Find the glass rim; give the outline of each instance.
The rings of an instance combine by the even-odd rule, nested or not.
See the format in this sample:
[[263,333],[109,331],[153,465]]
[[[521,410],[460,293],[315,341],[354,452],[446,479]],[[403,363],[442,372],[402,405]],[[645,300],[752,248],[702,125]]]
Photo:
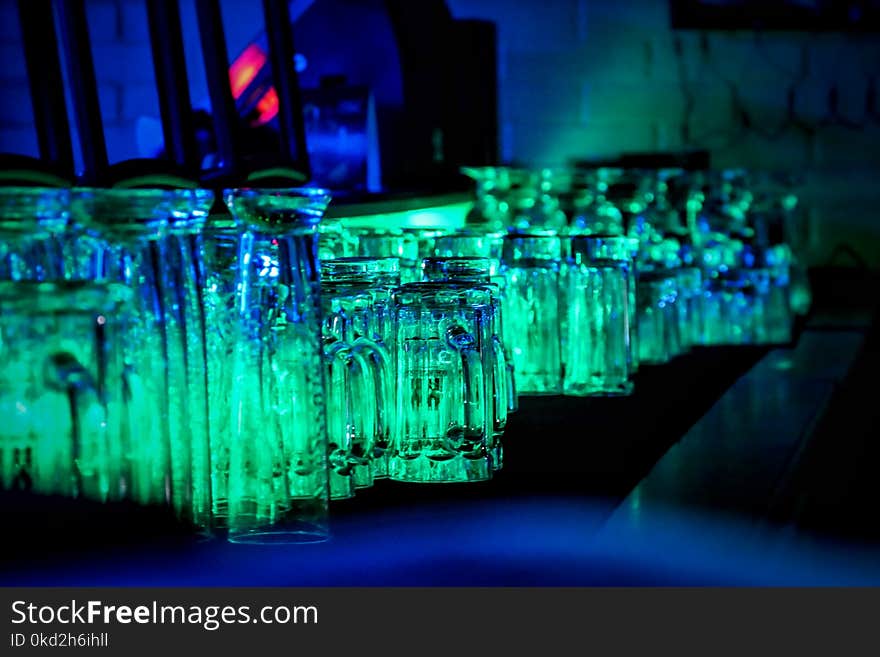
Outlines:
[[258,230],[277,231],[300,227],[317,228],[332,198],[330,192],[324,188],[304,186],[302,187],[270,188],[239,187],[222,189],[221,195],[228,209],[235,219],[246,223]]

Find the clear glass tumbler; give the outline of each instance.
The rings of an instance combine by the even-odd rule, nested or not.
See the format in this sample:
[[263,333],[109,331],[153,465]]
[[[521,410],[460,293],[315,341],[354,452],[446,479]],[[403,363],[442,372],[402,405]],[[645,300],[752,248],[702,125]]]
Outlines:
[[0,187],[0,280],[56,281],[88,278],[87,274],[83,272],[78,237],[70,221],[70,189],[27,187]]
[[616,237],[581,237],[572,239],[572,265],[567,280],[568,339],[564,387],[565,394],[575,396],[602,395],[625,395],[632,393],[629,316],[634,311],[629,305],[629,289],[628,282],[632,260],[626,238]]
[[[352,474],[355,487],[371,486],[374,479],[388,477],[388,460],[397,423],[396,397],[394,390],[394,327],[391,293],[399,284],[398,262],[393,258],[377,258],[353,257],[322,261],[321,265],[322,279],[322,300],[325,310],[324,327],[325,357],[329,343],[336,350],[340,341],[348,345],[338,353],[349,358],[349,367],[362,368],[360,361],[364,361],[374,392],[374,399],[364,408],[357,408],[353,420],[361,422],[370,414],[374,432],[368,440],[372,447],[366,452],[367,464],[355,464]],[[335,417],[330,417],[330,441],[334,441],[333,421]],[[339,495],[333,491],[334,479],[331,472],[331,495]],[[328,380],[328,388],[334,386]]]
[[[503,314],[506,281],[501,266],[505,232],[497,231],[484,231],[472,229],[463,229],[438,237],[435,242],[435,252],[438,257],[479,257],[489,259],[489,281],[497,286],[500,303],[496,312],[496,320],[501,337],[505,334]],[[518,407],[518,398],[514,365],[513,359],[508,344],[503,344],[505,349],[507,405],[508,413],[514,413]]]
[[128,286],[133,292],[129,341],[124,345],[125,379],[130,401],[128,405],[132,468],[131,497],[140,504],[171,504],[182,519],[190,519],[192,487],[190,416],[185,366],[185,341],[178,294],[168,256],[168,226],[173,207],[184,214],[190,211],[191,193],[145,189],[83,189],[74,190],[72,208],[75,219],[89,234],[88,248],[92,250],[93,276],[97,282],[115,282]]
[[273,190],[234,189],[223,192],[233,216],[245,224],[247,239],[253,245],[238,268],[236,304],[242,319],[240,337],[235,346],[231,392],[234,427],[229,439],[228,514],[229,539],[234,542],[285,543],[324,540],[327,536],[328,483],[326,406],[322,357],[317,225],[330,197],[323,189],[306,188]]
[[359,246],[357,255],[376,258],[398,258],[400,277],[402,283],[417,282],[421,279],[419,248],[419,241],[415,234],[398,229],[385,229],[377,228],[372,229],[360,228],[354,231]]

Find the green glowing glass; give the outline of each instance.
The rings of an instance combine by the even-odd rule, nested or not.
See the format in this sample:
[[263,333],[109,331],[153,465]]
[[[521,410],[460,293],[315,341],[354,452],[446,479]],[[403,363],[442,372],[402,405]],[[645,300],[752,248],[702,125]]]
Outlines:
[[[435,252],[438,257],[474,257],[487,258],[489,265],[489,281],[497,286],[499,302],[496,312],[496,321],[500,337],[505,335],[503,312],[506,280],[500,266],[505,232],[485,232],[481,230],[463,229],[438,237],[435,242]],[[518,407],[518,398],[513,360],[508,345],[502,341],[504,346],[506,370],[507,411],[512,414]]]
[[228,508],[229,541],[253,543],[284,543],[323,540],[327,537],[328,486],[326,401],[324,395],[320,308],[317,225],[330,197],[322,190],[305,188],[277,190],[228,190],[223,193],[234,217],[245,224],[246,231],[241,241],[235,305],[241,315],[241,336],[234,346],[231,391],[234,428],[229,437]]
[[377,228],[371,229],[361,228],[355,230],[358,246],[358,255],[366,257],[379,258],[398,258],[401,281],[404,283],[420,281],[421,276],[420,268],[419,243],[417,235],[396,228],[392,229]]
[[510,170],[505,167],[464,167],[460,171],[475,181],[475,201],[466,218],[466,224],[472,226],[491,231],[505,230],[512,222],[509,198],[511,185]]
[[0,280],[22,280],[51,281],[88,278],[82,269],[77,239],[78,235],[72,228],[69,221],[70,205],[70,193],[68,189],[12,187],[0,187]]
[[95,255],[95,279],[100,282],[119,282],[133,290],[131,340],[124,347],[126,381],[131,397],[128,426],[132,448],[132,498],[142,504],[169,503],[185,520],[190,518],[192,486],[190,461],[191,447],[184,353],[185,347],[176,289],[172,281],[168,257],[168,220],[173,206],[189,203],[186,194],[162,190],[117,190],[79,189],[74,192],[72,208],[75,218],[90,234]]
[[678,287],[675,271],[664,270],[639,271],[637,302],[640,358],[641,363],[656,365],[666,363],[682,352],[679,332],[679,321],[677,305]]
[[560,263],[563,256],[563,238],[551,233],[545,234],[511,234],[505,237],[502,269],[506,281],[504,301],[504,342],[512,352],[518,392],[522,394],[560,394],[562,389],[561,316],[560,309],[561,287]]
[[480,336],[481,344],[485,345],[490,357],[485,371],[489,381],[488,387],[491,392],[488,411],[491,415],[492,429],[492,438],[490,446],[493,458],[493,468],[498,471],[503,465],[503,452],[502,437],[506,426],[511,393],[507,391],[509,371],[506,353],[501,335],[501,292],[498,286],[490,281],[491,263],[489,259],[476,257],[434,257],[423,260],[423,275],[426,282],[450,282],[475,286],[488,291],[491,306],[488,310],[484,325],[485,333]]
[[398,332],[397,337],[396,377],[399,426],[390,468],[391,479],[415,482],[458,482],[487,480],[492,474],[492,457],[488,449],[492,428],[488,402],[491,394],[487,372],[490,356],[488,346],[480,341],[487,332],[486,323],[491,312],[491,295],[485,289],[448,283],[425,283],[405,284],[394,293]]
[[130,483],[132,446],[125,427],[121,347],[125,340],[122,313],[131,299],[126,288],[79,282],[40,283],[39,282],[0,282],[0,410],[5,422],[0,441],[0,487],[52,495],[62,495],[100,501],[119,500],[126,497]]
[[601,395],[626,395],[632,392],[631,371],[630,316],[633,310],[629,304],[629,282],[632,260],[628,239],[617,237],[575,237],[572,241],[572,263],[567,279],[566,305],[568,334],[564,388],[565,394],[576,396]]
[[[391,293],[400,284],[398,260],[394,258],[353,257],[323,261],[321,265],[322,279],[322,301],[324,305],[324,332],[325,360],[331,351],[337,358],[342,357],[344,364],[331,357],[328,361],[345,383],[345,374],[359,386],[335,387],[328,378],[328,416],[331,459],[334,452],[334,441],[340,454],[335,462],[354,461],[354,465],[343,465],[331,471],[331,496],[347,497],[346,491],[353,484],[355,488],[370,486],[374,479],[389,476],[388,461],[397,424],[396,399],[394,389],[394,326]],[[361,395],[359,403],[350,402],[343,405],[333,402],[333,394],[345,400],[364,387],[373,390],[373,397]],[[350,472],[351,484],[340,480],[335,474],[341,467]],[[372,424],[374,430],[359,429],[367,420]]]
[[679,332],[682,349],[686,350],[700,343],[703,324],[703,315],[704,287],[701,269],[694,267],[682,267],[675,270],[678,284],[678,296],[677,305],[679,321]]

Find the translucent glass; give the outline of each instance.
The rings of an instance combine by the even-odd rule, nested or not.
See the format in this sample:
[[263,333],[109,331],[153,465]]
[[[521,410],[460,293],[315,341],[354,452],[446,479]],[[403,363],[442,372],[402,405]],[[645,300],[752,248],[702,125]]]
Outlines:
[[348,230],[340,219],[323,217],[319,224],[319,239],[318,254],[319,260],[357,256],[357,237]]
[[398,259],[401,280],[403,283],[419,281],[421,274],[420,270],[421,260],[419,253],[419,244],[417,236],[411,233],[406,233],[399,229],[358,229],[356,233],[358,244],[358,255],[376,258],[383,258],[392,257]]
[[486,332],[481,338],[482,343],[490,347],[490,364],[486,372],[491,393],[489,408],[493,430],[490,447],[493,457],[493,466],[496,471],[503,467],[503,451],[502,436],[506,427],[510,394],[507,389],[510,370],[507,363],[507,355],[501,333],[501,301],[500,288],[490,281],[491,262],[488,258],[470,257],[434,257],[423,260],[423,275],[426,281],[437,282],[449,282],[473,285],[486,290],[490,296],[491,309],[484,326]]
[[675,271],[655,271],[640,272],[637,293],[640,362],[647,364],[664,364],[681,353],[681,343],[679,335],[679,322],[677,304],[677,285]]
[[171,282],[176,295],[172,300],[174,310],[166,313],[166,331],[179,333],[183,339],[183,359],[176,364],[186,381],[186,403],[181,411],[188,416],[190,477],[192,491],[191,507],[193,523],[208,530],[212,525],[211,461],[208,395],[208,362],[206,348],[206,333],[205,312],[202,295],[206,284],[202,233],[206,218],[214,200],[213,192],[206,190],[194,190],[187,202],[176,203],[172,208],[169,221],[167,256]]
[[327,538],[328,491],[326,402],[324,392],[317,250],[319,220],[330,198],[325,191],[314,189],[254,190],[240,189],[223,192],[233,216],[246,224],[245,242],[252,240],[252,249],[241,248],[243,259],[237,275],[236,306],[242,314],[241,335],[235,346],[231,395],[234,424],[229,446],[228,505],[229,539],[234,542],[308,542]]
[[[504,336],[503,301],[505,294],[505,278],[501,268],[504,237],[504,232],[485,232],[477,230],[461,230],[436,238],[435,247],[437,257],[478,257],[487,258],[489,262],[489,280],[497,286],[500,303],[496,311],[496,321],[500,335]],[[513,358],[507,344],[504,344],[506,368],[506,382],[508,413],[514,413],[518,407],[518,399]]]
[[5,422],[0,438],[0,487],[103,501],[124,499],[129,486],[134,448],[125,429],[122,363],[120,348],[125,339],[122,314],[129,304],[126,288],[78,282],[41,283],[35,282],[1,282],[0,287],[0,410]]
[[572,244],[572,265],[567,279],[566,310],[568,314],[567,329],[569,333],[566,343],[567,350],[564,389],[565,394],[578,396],[595,395],[624,395],[632,392],[631,371],[630,314],[635,311],[630,306],[629,283],[631,263],[629,244],[624,238],[598,238],[574,237]]
[[327,369],[328,418],[331,461],[331,496],[335,498],[351,496],[353,489],[372,485],[374,478],[388,476],[388,457],[396,424],[396,405],[391,337],[383,332],[389,329],[382,319],[390,309],[390,282],[395,281],[396,259],[349,258],[322,262],[322,300],[324,308],[324,352]]
[[553,234],[512,234],[505,237],[502,269],[505,277],[504,316],[504,341],[512,353],[518,394],[560,394],[562,390],[561,318],[560,307],[561,278],[560,271],[563,253],[562,238]]
[[476,198],[474,206],[467,216],[465,223],[488,230],[503,230],[511,224],[511,215],[509,201],[510,188],[511,184],[509,170],[505,167],[463,167],[462,173],[473,179],[476,184]]
[[704,329],[702,345],[731,345],[748,344],[754,341],[755,329],[755,290],[740,271],[735,270],[710,279],[704,297]]
[[491,309],[490,294],[484,289],[448,283],[413,283],[402,286],[394,295],[398,330],[396,367],[399,428],[391,463],[391,479],[418,482],[455,482],[487,480],[492,474],[492,457],[488,448],[492,430],[489,403],[491,393],[487,371],[491,365],[489,348],[481,339],[487,332],[485,324]]
[[80,189],[74,191],[72,206],[75,218],[89,232],[94,265],[93,276],[97,281],[122,283],[132,289],[132,322],[128,332],[131,338],[124,346],[125,378],[131,400],[128,406],[130,443],[133,447],[131,497],[140,504],[170,503],[184,519],[191,519],[192,484],[190,417],[188,405],[185,360],[186,345],[179,296],[168,256],[168,228],[171,211],[189,213],[192,193],[161,190],[114,190]]
[[685,267],[676,270],[679,291],[677,303],[679,322],[679,333],[683,351],[691,347],[700,343],[704,319],[703,298],[703,282],[701,269],[692,267]]
[[[375,416],[369,474],[361,467],[354,467],[355,487],[371,485],[372,479],[388,477],[388,460],[397,421],[397,408],[394,396],[394,310],[391,303],[391,293],[400,283],[399,264],[397,258],[377,258],[353,257],[321,261],[322,297],[326,308],[329,296],[351,297],[348,309],[338,308],[345,313],[346,325],[350,327],[353,349],[367,360],[377,392],[372,402],[372,412]],[[328,325],[325,318],[325,333]]]
[[82,263],[82,246],[70,221],[70,191],[65,189],[18,187],[0,187],[0,280],[56,281],[88,278],[82,268],[88,269],[88,262]]

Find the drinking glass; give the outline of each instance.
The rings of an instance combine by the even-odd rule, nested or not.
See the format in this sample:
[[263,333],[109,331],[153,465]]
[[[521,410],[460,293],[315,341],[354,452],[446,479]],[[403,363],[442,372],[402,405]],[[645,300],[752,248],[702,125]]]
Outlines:
[[[397,258],[383,258],[351,257],[323,261],[321,265],[322,283],[322,300],[326,308],[331,303],[330,312],[335,321],[329,322],[326,313],[324,323],[325,357],[329,342],[336,350],[338,341],[348,342],[348,346],[338,353],[350,359],[349,367],[363,368],[359,361],[365,361],[367,373],[374,391],[374,399],[364,408],[357,408],[353,419],[358,421],[370,413],[374,428],[373,435],[367,439],[372,446],[366,453],[368,464],[356,464],[352,474],[355,487],[370,486],[374,479],[388,477],[388,460],[397,423],[396,397],[394,391],[394,326],[391,293],[400,284]],[[330,439],[333,442],[332,416]],[[331,495],[334,481],[331,473]],[[334,386],[328,380],[328,387]]]
[[324,217],[321,221],[318,228],[319,237],[318,244],[318,256],[320,260],[356,256],[358,245],[356,236],[346,228],[341,219]]
[[462,167],[461,172],[474,180],[476,184],[476,196],[474,206],[468,214],[466,220],[466,224],[492,231],[503,230],[511,224],[510,208],[507,196],[510,188],[510,181],[509,170],[504,167]]
[[[505,334],[503,314],[503,300],[505,296],[505,278],[501,268],[501,263],[505,232],[485,232],[480,230],[464,229],[436,238],[435,247],[437,257],[479,257],[489,259],[489,281],[497,286],[500,303],[496,309],[496,321],[500,337]],[[507,410],[510,414],[518,409],[518,399],[513,360],[508,345],[502,341],[505,353],[506,372]]]
[[628,241],[620,237],[587,237],[579,236],[572,239],[572,264],[567,280],[568,339],[564,387],[565,394],[576,396],[599,395],[624,395],[632,393],[632,383],[630,377],[631,361],[630,326],[629,315],[634,311],[629,305],[629,276],[632,261]]
[[77,242],[69,221],[70,207],[70,191],[66,189],[27,187],[0,187],[0,280],[19,280],[52,281],[83,278],[79,269]]
[[131,444],[126,442],[122,366],[120,348],[124,340],[122,314],[130,299],[125,287],[76,282],[0,281],[0,412],[5,420],[0,440],[0,488],[85,498],[102,502],[123,499],[129,485]]
[[328,446],[322,358],[317,225],[330,197],[323,189],[306,188],[271,190],[233,189],[223,193],[233,217],[245,224],[246,240],[252,243],[248,257],[240,262],[237,279],[236,306],[241,314],[241,334],[233,353],[232,402],[234,425],[229,444],[228,507],[229,539],[234,542],[282,543],[324,540],[327,536],[328,480]]
[[717,274],[709,281],[704,301],[705,321],[703,344],[710,345],[737,345],[752,343],[755,332],[755,307],[754,303],[755,289],[742,270],[736,269]]
[[489,380],[489,388],[491,395],[489,406],[493,430],[490,446],[493,458],[493,468],[498,471],[503,465],[503,453],[502,436],[506,427],[509,403],[507,358],[500,330],[501,303],[500,288],[490,281],[491,264],[489,259],[476,257],[434,257],[423,260],[423,276],[426,281],[435,282],[449,282],[477,286],[488,291],[491,305],[485,324],[486,333],[481,336],[481,343],[488,346],[491,355],[490,364],[485,373]]
[[83,189],[74,190],[72,206],[74,217],[88,234],[88,248],[92,251],[93,277],[97,282],[116,282],[127,286],[133,291],[130,336],[123,349],[126,387],[130,396],[127,441],[132,447],[131,497],[140,504],[171,504],[184,519],[190,519],[192,487],[190,424],[184,358],[185,347],[179,303],[168,256],[168,225],[172,208],[188,213],[191,198],[188,192],[142,189]]
[[488,447],[492,429],[488,402],[491,391],[488,387],[487,371],[490,366],[490,349],[481,339],[488,333],[486,323],[491,312],[490,292],[482,288],[456,284],[424,282],[405,284],[394,293],[397,324],[397,392],[399,427],[390,469],[392,479],[416,482],[456,482],[488,480],[492,472],[492,457]]
[[681,344],[679,336],[679,321],[676,303],[678,291],[675,272],[666,270],[650,270],[639,273],[637,301],[639,317],[638,321],[640,357],[640,362],[647,364],[664,364],[681,353]]
[[703,307],[704,289],[701,269],[694,267],[680,267],[676,271],[678,286],[678,296],[677,303],[679,322],[679,332],[682,349],[686,350],[696,345],[700,344],[702,328],[704,320],[703,316],[704,312]]
[[392,257],[398,259],[400,275],[402,283],[415,282],[419,281],[421,276],[418,238],[415,234],[406,232],[400,229],[358,229],[356,233],[358,244],[358,255],[376,258],[385,258]]
[[562,390],[560,287],[560,271],[563,254],[563,238],[553,233],[513,233],[505,236],[502,268],[506,283],[504,300],[504,343],[508,345],[513,358],[518,394],[560,394]]

